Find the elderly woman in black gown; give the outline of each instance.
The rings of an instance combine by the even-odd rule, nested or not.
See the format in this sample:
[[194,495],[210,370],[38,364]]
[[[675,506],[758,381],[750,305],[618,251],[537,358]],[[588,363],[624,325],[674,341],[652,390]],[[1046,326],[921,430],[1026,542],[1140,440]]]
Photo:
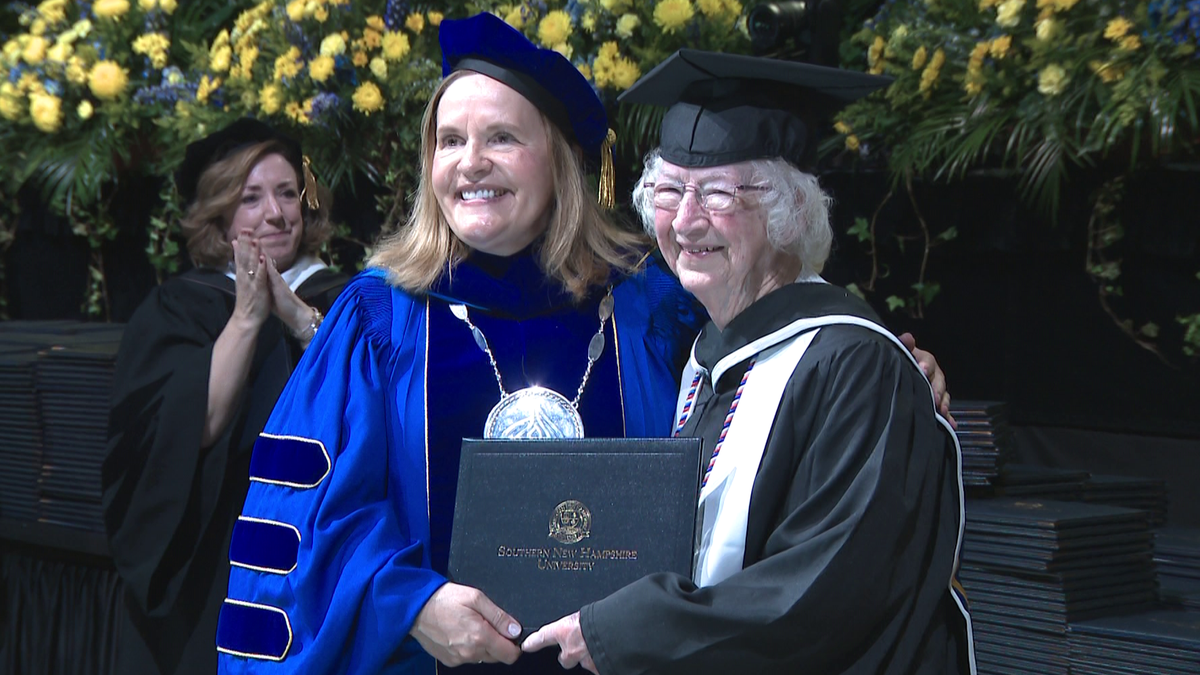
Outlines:
[[564,667],[581,664],[593,673],[822,673],[893,674],[974,672],[966,604],[954,581],[962,532],[961,458],[951,426],[937,411],[937,400],[917,363],[863,301],[819,277],[830,248],[829,201],[805,166],[814,137],[798,112],[803,101],[855,98],[886,84],[887,79],[787,62],[683,50],[626,93],[626,100],[672,105],[664,118],[661,148],[650,156],[633,200],[671,269],[708,310],[711,320],[696,340],[681,385],[675,434],[701,437],[710,458],[702,481],[697,526],[700,531],[693,578],[653,574],[538,631],[523,644],[528,652],[558,643]]

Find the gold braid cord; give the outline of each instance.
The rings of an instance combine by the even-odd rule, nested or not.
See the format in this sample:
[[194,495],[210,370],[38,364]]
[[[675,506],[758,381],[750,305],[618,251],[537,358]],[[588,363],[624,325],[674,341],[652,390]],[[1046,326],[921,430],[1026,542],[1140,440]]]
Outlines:
[[303,176],[304,186],[302,194],[307,206],[311,210],[317,210],[320,206],[316,181],[315,177],[311,169],[311,159],[306,155],[302,157]]
[[613,146],[616,140],[616,133],[610,127],[601,148],[601,163],[599,185],[599,204],[602,208],[611,209],[615,206],[615,172],[613,158]]

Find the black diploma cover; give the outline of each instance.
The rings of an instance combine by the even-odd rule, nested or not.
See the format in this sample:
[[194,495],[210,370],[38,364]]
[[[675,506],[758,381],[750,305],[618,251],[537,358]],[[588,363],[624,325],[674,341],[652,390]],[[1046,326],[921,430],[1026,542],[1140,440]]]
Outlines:
[[655,439],[463,440],[449,560],[449,576],[454,582],[476,587],[520,622],[526,635],[650,573],[669,571],[691,578],[701,459],[701,440],[692,438]]

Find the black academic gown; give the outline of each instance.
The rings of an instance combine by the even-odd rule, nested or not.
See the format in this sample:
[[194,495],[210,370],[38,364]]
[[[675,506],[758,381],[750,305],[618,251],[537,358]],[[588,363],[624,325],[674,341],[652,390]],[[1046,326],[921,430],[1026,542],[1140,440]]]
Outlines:
[[[126,675],[206,674],[216,673],[215,625],[228,580],[228,548],[232,529],[247,491],[250,450],[303,350],[279,319],[269,316],[259,334],[247,383],[228,428],[211,447],[200,447],[213,345],[232,314],[235,303],[235,283],[219,271],[199,268],[172,279],[151,292],[127,325],[118,356],[110,411],[108,453],[102,472],[104,516],[113,560],[125,587],[126,618],[120,621],[116,672]],[[343,274],[321,269],[296,290],[310,304],[325,312],[347,281]]]
[[[742,570],[717,584],[699,589],[688,579],[667,573],[647,577],[581,611],[582,632],[601,674],[668,673],[774,673],[937,674],[970,672],[967,621],[950,588],[959,540],[961,497],[957,452],[949,431],[936,422],[927,380],[888,338],[857,326],[822,327],[788,380],[751,492]],[[866,305],[842,289],[824,284],[792,284],[763,297],[720,331],[710,322],[696,344],[695,358],[709,369],[722,357],[801,318],[845,313],[878,321]],[[750,355],[712,387],[703,383],[683,435],[700,436],[711,454]]]

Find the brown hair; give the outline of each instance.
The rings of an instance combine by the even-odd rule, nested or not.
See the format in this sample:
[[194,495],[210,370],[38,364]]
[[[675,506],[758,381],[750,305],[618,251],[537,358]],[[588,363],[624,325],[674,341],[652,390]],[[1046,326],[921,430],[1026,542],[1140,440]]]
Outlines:
[[[224,268],[232,258],[232,248],[225,238],[230,216],[240,203],[245,182],[253,169],[262,159],[272,154],[282,155],[294,167],[299,165],[300,158],[291,156],[286,145],[278,141],[265,141],[239,150],[208,166],[200,176],[196,190],[196,196],[181,221],[181,230],[186,240],[187,252],[196,266]],[[302,204],[304,229],[297,255],[315,255],[333,234],[329,217],[332,196],[326,188],[318,184],[319,209],[313,210]],[[298,172],[296,177],[298,190],[304,187],[303,176]]]
[[[591,288],[604,284],[614,268],[627,271],[632,269],[638,257],[637,248],[646,245],[644,237],[615,225],[598,205],[587,182],[582,155],[539,110],[543,125],[547,130],[555,185],[549,225],[537,254],[540,266],[547,276],[557,281],[578,300],[582,300]],[[426,106],[422,122],[421,174],[412,209],[405,224],[379,241],[377,251],[368,261],[369,265],[387,269],[393,284],[413,293],[424,293],[439,279],[447,264],[454,265],[462,261],[471,249],[452,232],[431,188],[433,155],[436,147],[436,114],[439,103],[449,85],[468,71],[456,71],[444,79]],[[397,195],[397,204],[403,203],[403,195]]]

